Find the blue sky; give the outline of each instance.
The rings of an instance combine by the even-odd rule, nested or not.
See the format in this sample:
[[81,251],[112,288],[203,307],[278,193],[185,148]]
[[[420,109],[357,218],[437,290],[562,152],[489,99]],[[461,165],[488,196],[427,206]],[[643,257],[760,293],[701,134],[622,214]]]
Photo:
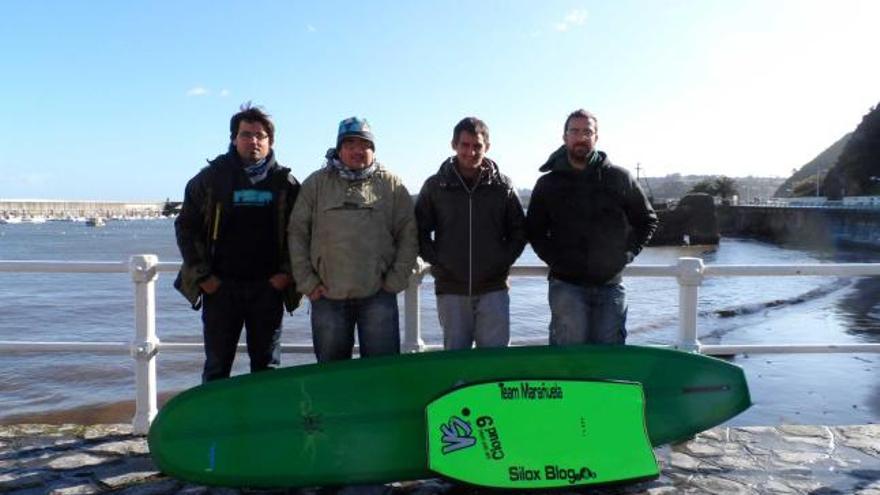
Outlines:
[[880,72],[873,35],[880,10],[878,1],[627,0],[611,1],[252,1],[43,1],[7,3],[0,21],[0,90],[4,117],[0,121],[0,199],[27,198],[133,200],[180,199],[186,180],[228,145],[228,119],[245,100],[262,105],[276,120],[276,155],[302,180],[321,165],[323,154],[334,142],[338,121],[353,114],[369,119],[376,135],[378,160],[400,175],[413,193],[450,153],[451,129],[460,118],[473,114],[487,121],[491,132],[490,154],[519,187],[531,188],[538,176],[537,168],[561,142],[562,125],[567,113],[583,106],[599,117],[599,146],[616,163],[655,177],[672,173],[787,176],[852,128],[880,99]]

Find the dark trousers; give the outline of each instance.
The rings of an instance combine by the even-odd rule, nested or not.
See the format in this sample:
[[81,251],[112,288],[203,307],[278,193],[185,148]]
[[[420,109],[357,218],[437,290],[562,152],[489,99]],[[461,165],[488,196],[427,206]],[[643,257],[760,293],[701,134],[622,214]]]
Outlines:
[[283,308],[282,293],[273,289],[267,280],[245,282],[230,280],[223,280],[218,291],[213,294],[204,296],[202,316],[205,353],[206,358],[202,378],[203,383],[229,377],[243,325],[246,330],[246,339],[251,373],[277,367],[280,363],[280,343]]

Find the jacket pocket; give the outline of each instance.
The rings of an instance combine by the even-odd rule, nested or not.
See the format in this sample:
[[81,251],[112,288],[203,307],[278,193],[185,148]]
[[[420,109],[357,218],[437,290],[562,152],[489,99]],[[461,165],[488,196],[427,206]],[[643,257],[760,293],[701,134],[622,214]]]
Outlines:
[[200,309],[202,302],[202,291],[198,284],[196,275],[191,273],[193,270],[184,265],[179,272],[173,284],[174,288],[180,292],[191,305],[194,310]]

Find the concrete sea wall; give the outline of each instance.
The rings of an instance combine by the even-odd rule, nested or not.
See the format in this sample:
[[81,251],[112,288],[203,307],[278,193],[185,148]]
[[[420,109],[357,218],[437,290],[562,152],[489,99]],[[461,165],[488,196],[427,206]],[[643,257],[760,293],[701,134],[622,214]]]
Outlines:
[[847,245],[875,249],[880,249],[880,209],[864,208],[792,207],[751,206],[721,206],[716,210],[721,235],[755,237],[778,243],[793,244],[822,248],[840,245]]

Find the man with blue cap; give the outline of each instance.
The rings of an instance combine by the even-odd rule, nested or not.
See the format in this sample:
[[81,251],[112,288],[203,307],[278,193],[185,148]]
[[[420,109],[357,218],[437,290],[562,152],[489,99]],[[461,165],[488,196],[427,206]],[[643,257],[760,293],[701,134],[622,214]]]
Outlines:
[[368,122],[358,117],[350,117],[339,123],[336,146],[327,151],[323,167],[309,176],[304,182],[288,226],[291,266],[298,291],[308,296],[311,303],[311,322],[314,348],[318,362],[351,359],[356,328],[361,357],[400,353],[399,314],[396,295],[407,287],[414,267],[418,250],[416,224],[411,196],[401,180],[376,161],[374,136]]

